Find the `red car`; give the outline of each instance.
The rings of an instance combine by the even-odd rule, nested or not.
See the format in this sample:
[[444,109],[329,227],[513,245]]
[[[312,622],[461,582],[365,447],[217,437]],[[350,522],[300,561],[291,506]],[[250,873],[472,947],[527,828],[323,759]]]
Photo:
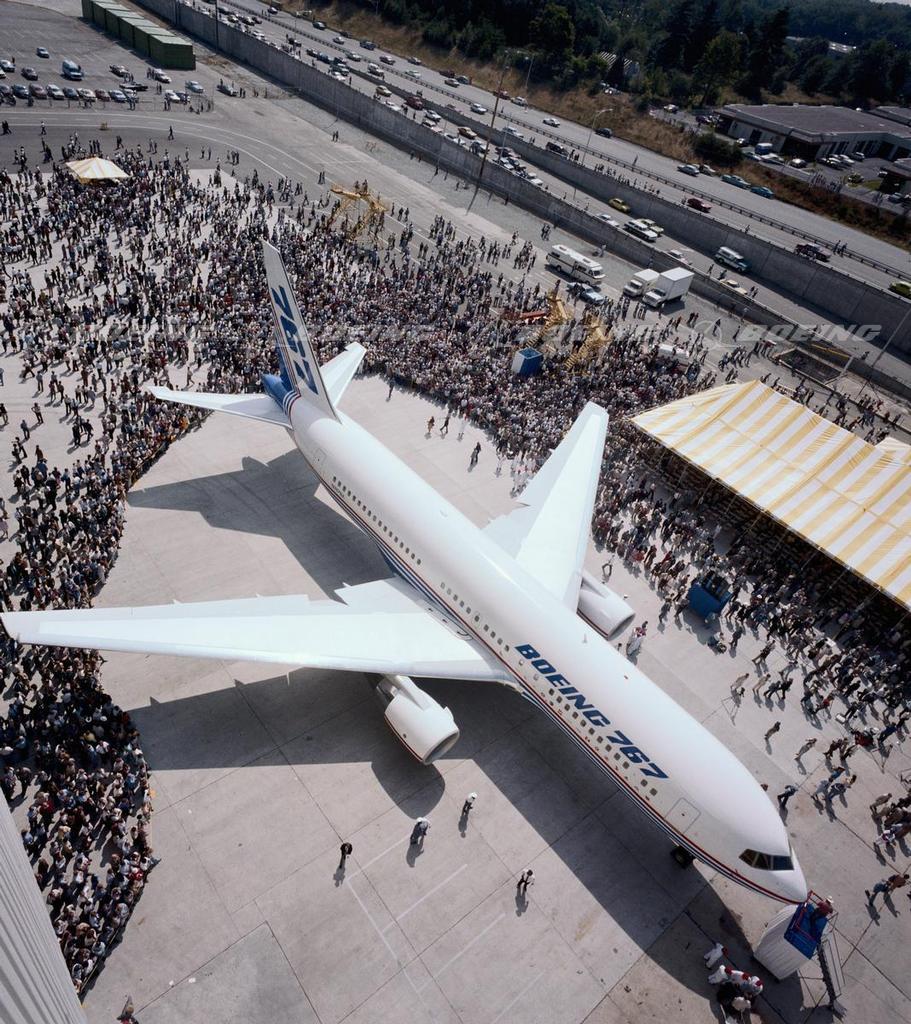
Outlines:
[[707,213],[711,211],[711,206],[699,197],[691,197],[686,200],[686,205],[700,212]]

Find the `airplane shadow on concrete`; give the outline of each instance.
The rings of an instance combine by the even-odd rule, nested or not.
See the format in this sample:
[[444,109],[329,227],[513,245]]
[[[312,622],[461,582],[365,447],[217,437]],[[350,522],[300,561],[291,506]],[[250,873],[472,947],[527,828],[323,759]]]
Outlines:
[[[749,969],[751,951],[736,916],[693,868],[682,869],[671,859],[669,839],[630,804],[606,777],[598,773],[574,744],[518,695],[501,687],[460,682],[428,681],[421,684],[453,712],[462,732],[452,758],[471,758],[626,934],[664,971],[708,999],[714,997],[701,956],[720,939],[739,968]],[[448,778],[435,768],[418,765],[390,733],[364,675],[302,669],[265,677],[224,689],[130,709],[153,773],[251,765],[290,765],[306,777],[307,765],[348,765],[346,783],[357,789],[366,765],[384,792],[412,818],[435,815],[432,842],[448,824],[440,816]],[[129,495],[130,506],[196,512],[213,527],[279,538],[324,592],[389,575],[388,569],[369,538],[317,495],[318,481],[296,451],[291,450],[268,463],[245,457],[240,471],[134,490]],[[759,969],[766,982],[765,997],[785,1020],[797,1019],[804,1008],[801,985],[796,977],[777,984]],[[463,792],[448,794],[456,809],[449,824],[458,833]],[[681,949],[676,929],[683,914],[692,946]],[[476,829],[482,801],[466,825]],[[256,679],[257,668],[248,665],[243,676]]]
[[[353,585],[388,575],[388,570],[374,544],[326,498],[320,500],[317,496],[319,481],[295,448],[267,463],[245,456],[240,471],[212,475],[174,483],[135,489],[128,494],[128,505],[134,508],[155,508],[199,513],[212,528],[243,532],[278,538],[324,592],[330,593],[344,582]],[[338,558],[339,548],[363,554],[360,559]]]
[[[807,1009],[798,977],[778,983],[750,959],[750,947],[737,917],[693,868],[681,869],[671,857],[671,843],[603,776],[598,773],[574,744],[521,697],[505,688],[466,682],[426,680],[420,684],[454,714],[462,735],[451,756],[455,760],[470,758],[626,934],[664,971],[707,999],[715,997],[701,957],[717,940],[725,944],[736,967],[757,972],[765,981],[765,996],[784,1020],[797,1020]],[[431,818],[434,828],[428,842],[439,841],[444,828],[459,832],[463,791],[447,793],[447,775],[416,763],[391,734],[362,674],[300,670],[204,694],[130,709],[153,773],[246,765],[290,765],[308,780],[308,767],[336,763],[347,777],[341,788],[369,785],[365,766],[389,797],[413,820],[422,815]],[[467,824],[496,845],[482,795]],[[262,723],[270,738],[248,741],[244,721]],[[312,792],[316,801],[338,799],[341,794]],[[769,901],[769,917],[778,907]],[[548,883],[539,876],[538,890]]]

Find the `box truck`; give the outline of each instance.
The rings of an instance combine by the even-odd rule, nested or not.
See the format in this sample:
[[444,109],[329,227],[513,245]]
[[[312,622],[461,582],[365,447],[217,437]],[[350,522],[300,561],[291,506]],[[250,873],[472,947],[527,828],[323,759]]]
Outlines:
[[661,307],[666,303],[681,299],[685,296],[689,289],[694,276],[692,271],[682,267],[676,267],[661,273],[643,297],[643,302],[650,307],[656,309]]
[[654,283],[661,275],[658,271],[647,269],[636,272],[623,288],[624,294],[631,297],[637,297],[642,295],[652,287]]

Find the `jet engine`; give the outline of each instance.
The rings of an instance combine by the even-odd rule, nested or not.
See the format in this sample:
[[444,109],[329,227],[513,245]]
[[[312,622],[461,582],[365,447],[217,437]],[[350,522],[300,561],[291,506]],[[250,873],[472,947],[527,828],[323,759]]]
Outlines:
[[634,611],[625,600],[588,572],[583,570],[578,605],[578,611],[592,626],[609,639],[630,625],[635,617]]
[[376,685],[377,694],[385,705],[385,720],[396,735],[415,758],[424,764],[430,764],[450,750],[459,738],[459,730],[449,709],[441,705],[415,684],[411,678],[399,674],[382,677]]

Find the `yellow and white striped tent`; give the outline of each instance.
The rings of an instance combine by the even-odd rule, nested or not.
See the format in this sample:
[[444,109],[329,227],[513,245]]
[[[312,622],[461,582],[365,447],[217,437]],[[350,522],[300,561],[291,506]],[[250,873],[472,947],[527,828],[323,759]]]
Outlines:
[[911,609],[911,448],[890,438],[875,447],[758,381],[721,386],[649,411],[632,420],[638,428],[721,483],[906,607]]

